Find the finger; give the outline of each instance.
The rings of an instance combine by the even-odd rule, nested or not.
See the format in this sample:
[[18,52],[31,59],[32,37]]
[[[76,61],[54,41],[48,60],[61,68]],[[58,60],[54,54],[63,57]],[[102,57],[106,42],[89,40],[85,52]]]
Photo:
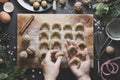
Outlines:
[[43,68],[45,64],[45,63],[44,59],[41,63],[41,67]]
[[45,60],[51,61],[51,55],[56,53],[58,51],[56,50],[49,50],[46,55]]
[[76,41],[72,40],[71,43],[71,44],[77,48],[77,50],[81,50],[80,49],[77,44]]
[[74,73],[78,72],[77,65],[71,65],[70,68],[73,73]]
[[62,59],[62,56],[59,56],[56,61],[55,64],[59,69]]
[[86,60],[90,60],[90,57],[88,53],[88,49],[86,48],[85,47],[84,51],[86,54]]
[[71,40],[67,39],[67,43],[69,47],[71,44]]
[[63,51],[65,55],[65,56],[67,59],[68,62],[69,60],[69,59],[67,51]]
[[68,48],[68,45],[66,41],[65,43],[64,43],[66,48]]

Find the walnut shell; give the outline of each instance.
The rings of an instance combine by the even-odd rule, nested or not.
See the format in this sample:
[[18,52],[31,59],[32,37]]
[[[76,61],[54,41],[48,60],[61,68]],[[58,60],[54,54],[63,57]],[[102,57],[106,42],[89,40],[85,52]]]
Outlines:
[[24,35],[23,37],[22,35],[22,42],[26,44],[29,44],[31,39],[32,38],[28,35]]
[[74,5],[75,12],[76,11],[80,11],[84,8],[83,7],[81,2],[76,2]]
[[26,51],[28,54],[29,55],[35,55],[36,50],[35,49],[33,46],[29,46]]

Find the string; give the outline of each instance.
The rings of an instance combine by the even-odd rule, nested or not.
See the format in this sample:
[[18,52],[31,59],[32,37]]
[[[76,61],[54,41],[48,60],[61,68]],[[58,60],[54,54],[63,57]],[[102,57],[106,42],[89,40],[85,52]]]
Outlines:
[[[102,80],[108,80],[103,77],[105,76],[109,76],[113,74],[116,74],[117,73],[119,69],[119,65],[116,63],[112,61],[114,61],[120,59],[120,57],[115,57],[117,58],[110,59],[102,64],[100,69],[101,71],[101,76]],[[107,71],[106,73],[104,70],[105,68]]]

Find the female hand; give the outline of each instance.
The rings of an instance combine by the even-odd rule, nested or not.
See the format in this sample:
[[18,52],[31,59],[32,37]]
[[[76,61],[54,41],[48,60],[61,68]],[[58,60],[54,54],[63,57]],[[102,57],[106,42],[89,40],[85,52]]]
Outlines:
[[47,52],[46,55],[45,59],[43,60],[42,64],[43,68],[42,66],[43,70],[43,72],[45,79],[46,80],[56,80],[57,77],[59,73],[60,63],[61,65],[62,56],[58,57],[56,61],[57,62],[53,62],[51,56],[55,54],[57,51],[53,50],[51,50]]
[[[87,48],[85,48],[84,51],[86,55],[86,59],[82,61],[81,59],[81,64],[80,68],[77,68],[77,65],[69,65],[70,68],[74,75],[76,76],[77,80],[91,80],[89,75],[90,67],[90,59]],[[77,45],[75,41],[69,40],[67,40],[66,44],[65,42],[66,47],[69,47],[71,45],[77,46],[76,47],[79,52],[80,49]],[[70,59],[68,56],[68,53],[66,53],[66,55],[69,63]]]

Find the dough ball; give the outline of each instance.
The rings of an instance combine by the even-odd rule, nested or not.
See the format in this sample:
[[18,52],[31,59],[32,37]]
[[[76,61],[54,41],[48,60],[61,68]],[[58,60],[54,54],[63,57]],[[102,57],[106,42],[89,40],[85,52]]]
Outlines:
[[32,4],[37,0],[29,0],[29,3]]
[[83,7],[81,2],[76,2],[74,5],[75,12],[76,11],[81,11]]
[[109,54],[113,54],[115,50],[114,47],[111,46],[107,46],[106,48],[106,52]]
[[30,37],[29,35],[24,35],[22,38],[22,42],[26,44],[27,43],[28,44],[29,43],[31,38]]
[[37,0],[35,1],[41,3],[42,0]]
[[43,0],[41,3],[41,5],[44,9],[45,8],[47,7],[47,1]]
[[28,55],[26,51],[21,51],[23,52],[20,52],[19,56],[21,59],[25,59],[29,56]]
[[38,2],[34,2],[33,5],[34,9],[39,9],[40,5],[40,3]]
[[33,46],[29,46],[26,51],[29,55],[35,55],[36,50],[35,49]]
[[11,18],[11,16],[7,13],[3,11],[1,11],[0,14],[0,20],[2,23],[6,23],[5,24],[10,22]]
[[92,0],[82,0],[83,4],[88,5],[91,1]]
[[78,43],[78,47],[82,50],[84,50],[87,46],[88,45],[84,42],[86,41],[81,41],[79,42]]

